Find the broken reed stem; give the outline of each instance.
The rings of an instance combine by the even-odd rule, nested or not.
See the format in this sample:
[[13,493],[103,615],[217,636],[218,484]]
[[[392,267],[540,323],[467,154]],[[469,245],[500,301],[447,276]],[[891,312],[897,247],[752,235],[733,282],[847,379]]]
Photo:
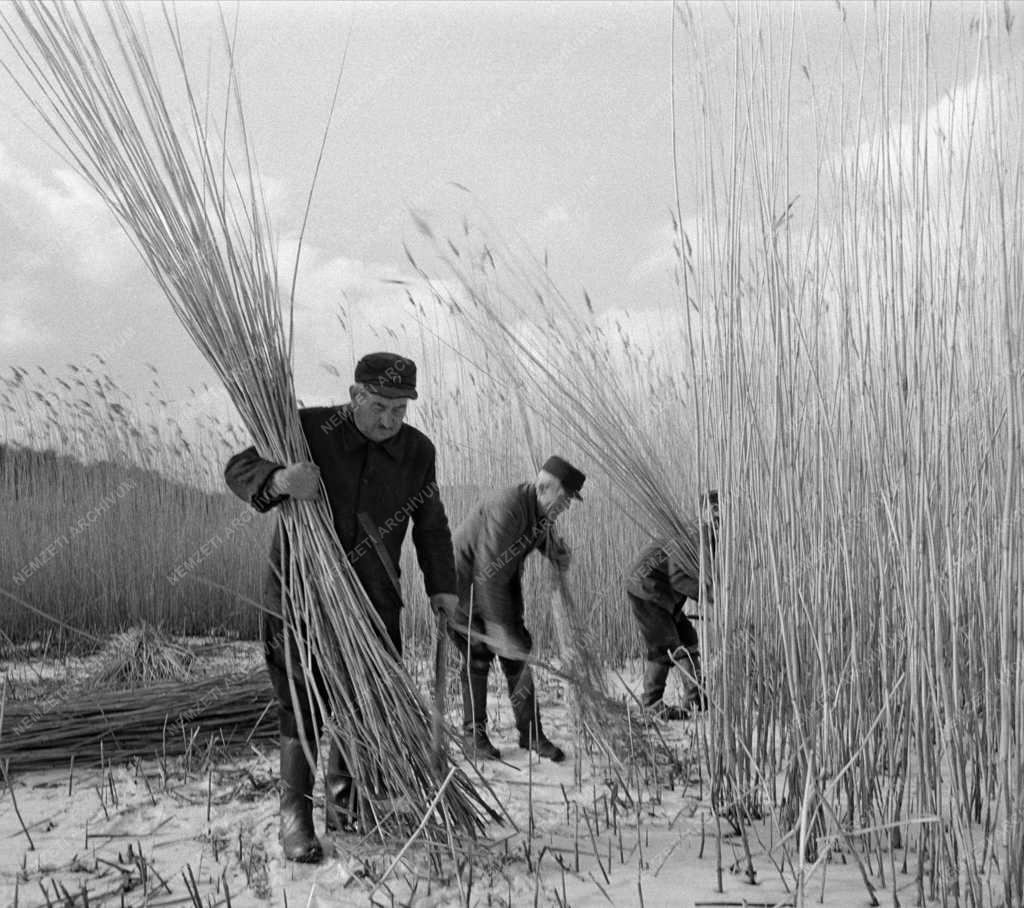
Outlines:
[[368,897],[371,897],[398,865],[408,850],[412,845],[425,826],[429,817],[436,807],[442,796],[445,788],[450,782],[456,771],[456,767],[452,766],[449,770],[439,790],[425,812],[420,823],[370,892]]
[[8,775],[8,759],[0,760],[0,772],[2,770],[3,780],[11,799],[13,808],[17,817],[22,830],[29,844],[29,850],[35,850],[35,846],[18,806],[13,786]]

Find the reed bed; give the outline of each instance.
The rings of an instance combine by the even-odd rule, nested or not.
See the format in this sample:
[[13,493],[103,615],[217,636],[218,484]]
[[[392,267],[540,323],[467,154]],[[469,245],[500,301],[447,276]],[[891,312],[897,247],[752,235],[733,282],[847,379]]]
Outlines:
[[[11,506],[0,512],[0,586],[30,606],[25,607],[6,597],[4,631],[16,644],[53,635],[53,652],[93,650],[93,638],[125,631],[142,620],[180,636],[214,634],[252,639],[258,636],[258,612],[247,604],[259,597],[258,575],[252,568],[253,551],[265,551],[269,544],[268,528],[237,500],[223,492],[213,494],[136,464],[129,449],[113,460],[90,460],[90,450],[67,447],[58,453],[0,444],[0,492]],[[96,439],[111,428],[104,420],[78,419],[84,434]],[[188,473],[191,465],[187,456],[163,455],[170,472]],[[198,584],[200,577],[213,585]]]
[[[261,456],[285,463],[310,459],[298,419],[291,369],[291,337],[285,326],[275,252],[253,151],[249,146],[226,27],[225,38],[229,67],[222,123],[208,114],[188,77],[187,50],[169,11],[165,9],[166,31],[187,118],[184,126],[171,115],[174,105],[157,73],[149,39],[122,4],[104,4],[105,28],[112,37],[105,48],[85,6],[15,3],[0,27],[22,68],[15,79],[77,169],[100,195],[128,233],[183,325],[217,374]],[[449,768],[445,749],[431,748],[431,710],[404,670],[335,536],[329,510],[323,498],[306,506],[287,501],[280,510],[282,534],[289,556],[282,568],[285,626],[295,641],[314,707],[340,721],[328,725],[361,789],[410,804],[410,811],[395,811],[376,826],[383,836],[419,835],[444,847],[477,835],[486,818],[500,815],[459,768]],[[240,153],[230,155],[227,138],[236,129]],[[314,664],[323,672],[324,693],[318,692]]]
[[444,234],[424,222],[418,223],[436,258],[448,273],[447,282],[433,277],[410,255],[410,262],[438,301],[458,317],[471,335],[489,351],[489,362],[511,388],[522,407],[562,445],[568,457],[601,466],[602,474],[613,479],[610,490],[630,520],[678,539],[683,549],[696,558],[700,546],[693,513],[683,502],[697,500],[696,490],[684,495],[686,477],[673,468],[674,449],[656,443],[645,414],[644,397],[654,386],[654,375],[641,384],[624,382],[607,368],[620,358],[623,347],[609,330],[597,322],[588,296],[572,304],[555,284],[543,262],[501,235],[481,214],[479,227],[471,228],[466,221],[461,234]]
[[[896,886],[900,866],[911,867],[918,900],[978,906],[1021,903],[1021,689],[1020,447],[1021,129],[1016,112],[1023,100],[1020,36],[995,7],[982,7],[977,21],[962,21],[950,90],[929,76],[933,28],[929,7],[835,15],[837,58],[830,74],[800,70],[800,16],[750,8],[738,12],[730,74],[712,78],[711,36],[700,17],[678,10],[678,82],[697,93],[701,146],[696,161],[677,162],[697,216],[677,215],[679,305],[687,312],[696,383],[689,404],[701,429],[695,460],[721,470],[724,507],[714,606],[705,624],[712,701],[708,746],[720,807],[778,808],[801,899],[834,842],[862,862],[868,893]],[[811,164],[811,177],[798,178],[797,159]]]
[[[205,385],[189,389],[188,395],[175,400],[164,387],[156,367],[149,366],[150,377],[146,389],[128,394],[113,376],[107,359],[95,352],[84,361],[47,372],[42,366],[10,366],[10,374],[0,376],[0,427],[6,445],[72,457],[87,464],[107,462],[134,465],[209,492],[223,492],[222,463],[246,444],[246,435],[235,417],[230,412],[226,394]],[[125,332],[123,345],[127,346],[135,335]]]
[[[259,573],[253,570],[253,554],[267,551],[271,527],[230,494],[203,490],[183,478],[192,477],[203,487],[212,463],[200,451],[218,452],[220,429],[205,421],[185,433],[190,448],[147,453],[137,460],[131,448],[105,461],[106,442],[99,451],[76,442],[123,433],[105,417],[68,411],[67,416],[81,431],[55,452],[3,444],[0,448],[0,492],[17,505],[0,512],[0,576],[10,578],[4,587],[55,621],[10,601],[3,629],[13,646],[48,638],[53,654],[93,652],[95,639],[126,631],[142,619],[177,636],[223,636],[251,640],[259,635]],[[560,517],[561,530],[574,550],[573,591],[585,608],[590,632],[588,650],[596,664],[620,666],[636,652],[636,635],[621,592],[624,557],[642,544],[638,528],[617,519],[602,477],[594,476],[585,506]],[[528,470],[503,449],[485,449],[479,441],[470,451],[456,444],[441,465],[441,496],[453,526],[466,515],[483,490],[479,484],[458,484],[459,477],[493,477],[495,484],[511,484],[529,477]],[[403,552],[403,638],[415,669],[434,647],[435,623],[417,576],[415,554]],[[453,418],[442,421],[452,441],[471,438],[484,415],[497,426],[494,440],[516,439],[521,432],[519,412],[462,392],[458,404],[467,409],[466,422]],[[529,626],[533,628],[541,655],[555,652],[548,573],[530,559],[524,577]],[[125,399],[123,418],[149,426],[148,411]],[[97,516],[96,508],[125,482],[132,483],[129,492]],[[425,379],[442,365],[430,359],[424,363]],[[426,389],[421,403],[442,399]],[[72,532],[90,513],[98,519]],[[51,558],[45,553],[55,540],[61,543]],[[66,631],[63,625],[76,627],[82,634]]]

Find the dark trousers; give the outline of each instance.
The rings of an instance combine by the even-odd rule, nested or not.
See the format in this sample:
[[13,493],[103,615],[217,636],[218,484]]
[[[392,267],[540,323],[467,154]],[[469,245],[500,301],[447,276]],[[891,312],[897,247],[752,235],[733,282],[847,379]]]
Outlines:
[[[498,655],[484,643],[468,640],[466,635],[449,623],[448,628],[449,639],[460,654],[464,704],[464,732],[476,726],[482,729],[486,721],[484,712],[485,696],[481,698],[481,704],[465,703],[466,691],[474,688],[473,677],[484,679],[482,689],[486,691],[486,681],[492,662],[496,656],[506,678],[513,713],[517,729],[522,737],[537,740],[540,735],[540,724],[538,716],[534,683],[530,666],[527,662]],[[482,621],[479,628],[482,633]]]
[[[316,697],[326,700],[326,684],[318,664],[308,666],[316,694],[311,696],[302,667],[293,627],[288,627],[287,648],[290,652],[291,672],[289,668],[284,621],[280,614],[281,605],[279,588],[275,591],[269,583],[263,597],[265,609],[272,609],[273,613],[264,609],[261,633],[265,659],[275,695],[281,736],[296,738],[303,737],[312,745],[315,753],[323,723]],[[402,651],[400,627],[401,609],[397,603],[373,601],[374,608],[382,619],[387,637],[399,655]],[[292,696],[291,683],[294,683],[296,697]]]
[[670,613],[652,602],[627,594],[646,649],[646,657],[648,661],[671,666],[673,661],[668,656],[681,646],[691,650],[695,649],[700,645],[697,632],[689,618],[682,613],[682,601],[678,602],[674,612]]

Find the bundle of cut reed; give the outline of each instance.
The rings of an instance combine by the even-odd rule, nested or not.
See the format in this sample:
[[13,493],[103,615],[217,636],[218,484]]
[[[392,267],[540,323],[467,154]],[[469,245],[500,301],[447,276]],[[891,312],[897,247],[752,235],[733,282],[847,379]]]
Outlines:
[[118,634],[108,643],[100,657],[101,661],[90,680],[101,688],[124,688],[159,681],[183,681],[187,679],[195,661],[195,654],[188,648],[168,638],[157,628],[145,623]]
[[[275,253],[257,167],[247,137],[230,44],[226,38],[229,83],[224,98],[225,122],[215,125],[192,87],[183,37],[167,6],[163,11],[171,52],[176,60],[188,123],[184,128],[172,116],[173,105],[156,70],[149,38],[123,4],[104,4],[105,26],[114,39],[104,44],[89,17],[96,9],[85,5],[18,2],[0,20],[0,29],[22,65],[15,81],[55,135],[69,159],[117,216],[191,337],[224,384],[260,455],[283,464],[310,460],[298,417],[291,370],[291,337],[285,331]],[[329,726],[358,785],[366,792],[381,792],[414,808],[408,813],[396,812],[375,827],[384,835],[404,836],[419,829],[417,810],[435,804],[424,819],[423,838],[446,844],[478,833],[491,808],[461,770],[449,775],[445,753],[431,752],[431,708],[416,689],[393,649],[383,643],[385,632],[340,547],[324,497],[309,504],[284,503],[281,520],[289,561],[282,567],[286,632],[294,635],[310,695],[322,714],[336,718]],[[232,127],[238,130],[241,167],[236,167],[225,143]],[[314,663],[323,674],[323,694],[309,671]]]
[[669,779],[677,771],[677,761],[660,735],[648,733],[651,727],[647,721],[631,722],[627,713],[628,705],[611,695],[603,663],[594,658],[593,636],[585,615],[581,612],[564,575],[558,571],[552,583],[551,607],[562,676],[567,682],[576,723],[579,729],[611,762],[619,770],[629,771],[639,764],[666,771]]
[[272,707],[273,692],[263,670],[253,670],[243,675],[222,675],[191,681],[170,681],[127,689],[90,685],[86,689],[71,689],[34,700],[7,702],[0,731],[0,760],[9,759],[13,771],[27,771],[67,765],[72,755],[79,766],[137,758],[174,756],[207,746],[211,740],[226,748],[275,738],[277,730]]

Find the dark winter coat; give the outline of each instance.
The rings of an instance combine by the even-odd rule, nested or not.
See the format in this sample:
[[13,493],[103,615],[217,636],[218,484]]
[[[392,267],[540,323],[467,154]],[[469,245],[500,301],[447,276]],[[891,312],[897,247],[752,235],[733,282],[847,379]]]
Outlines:
[[[456,592],[451,532],[435,479],[435,447],[422,432],[406,424],[393,437],[379,444],[360,434],[352,419],[350,405],[300,409],[300,419],[313,462],[319,467],[339,539],[369,597],[379,612],[394,612],[401,606],[401,597],[387,569],[360,522],[359,513],[368,515],[397,576],[402,546],[411,517],[413,540],[428,595]],[[267,491],[271,475],[283,466],[260,457],[252,447],[232,457],[225,470],[225,479],[234,493],[261,512],[268,511],[287,497],[271,497]],[[280,528],[272,545],[265,587],[265,604],[277,611],[280,607],[280,588],[273,568],[281,563]]]
[[670,613],[677,611],[686,598],[699,599],[699,565],[691,543],[684,537],[678,540],[663,538],[654,540],[644,547],[628,571],[626,578],[626,589],[629,594],[642,601],[654,604]]

